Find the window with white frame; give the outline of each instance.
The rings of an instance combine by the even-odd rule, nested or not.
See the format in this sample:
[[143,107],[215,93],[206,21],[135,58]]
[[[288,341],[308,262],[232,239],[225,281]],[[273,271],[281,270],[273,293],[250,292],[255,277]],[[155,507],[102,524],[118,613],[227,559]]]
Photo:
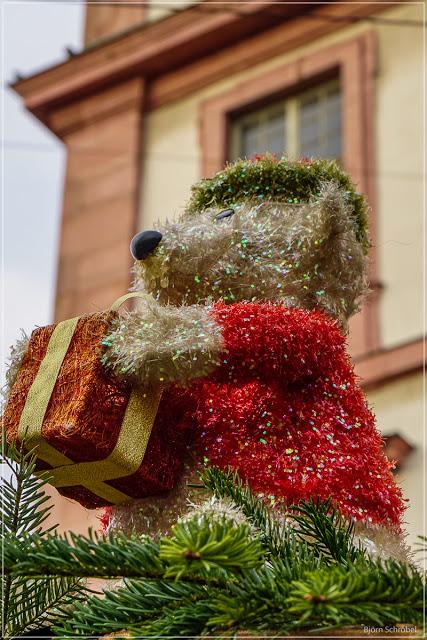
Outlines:
[[233,160],[240,158],[249,158],[254,155],[269,152],[278,156],[285,155],[293,160],[302,157],[317,157],[341,159],[341,100],[339,82],[335,80],[321,85],[263,108],[233,119],[231,123],[231,146],[229,154]]

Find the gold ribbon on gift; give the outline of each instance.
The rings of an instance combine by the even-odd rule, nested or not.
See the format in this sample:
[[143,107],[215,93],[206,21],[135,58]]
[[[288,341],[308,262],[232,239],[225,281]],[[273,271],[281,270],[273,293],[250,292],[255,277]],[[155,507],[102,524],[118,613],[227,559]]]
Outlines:
[[[107,484],[106,481],[131,475],[137,471],[142,464],[158,408],[162,392],[161,388],[145,388],[134,386],[130,395],[117,442],[112,452],[103,460],[87,462],[75,462],[57,450],[42,437],[42,429],[44,418],[59,372],[80,318],[76,317],[57,324],[50,338],[47,349],[36,376],[29,390],[18,428],[18,437],[29,449],[37,445],[37,456],[53,468],[48,471],[52,477],[50,483],[56,487],[84,486],[93,493],[113,504],[118,504],[132,500],[128,495]],[[123,302],[132,297],[148,297],[136,292],[121,297],[110,308],[115,311]]]

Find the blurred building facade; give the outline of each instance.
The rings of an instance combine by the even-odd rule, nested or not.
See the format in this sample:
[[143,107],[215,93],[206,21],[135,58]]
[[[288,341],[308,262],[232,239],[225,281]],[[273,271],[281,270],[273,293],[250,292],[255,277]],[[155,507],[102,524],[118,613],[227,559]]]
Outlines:
[[[410,503],[406,517],[411,543],[422,530],[424,513],[423,346],[423,58],[422,5],[408,2],[294,4],[242,2],[220,4],[206,0],[202,2],[176,2],[168,6],[146,2],[139,5],[91,3],[86,8],[85,49],[65,62],[14,84],[29,110],[65,142],[68,156],[64,193],[55,321],[104,308],[130,287],[129,240],[137,230],[154,227],[156,219],[179,214],[193,182],[218,170],[229,160],[267,151],[292,157],[321,156],[338,158],[368,198],[371,206],[371,293],[362,310],[352,321],[349,339],[352,357],[392,456],[401,459],[397,477]],[[83,531],[95,516],[58,497],[56,515],[64,527]]]

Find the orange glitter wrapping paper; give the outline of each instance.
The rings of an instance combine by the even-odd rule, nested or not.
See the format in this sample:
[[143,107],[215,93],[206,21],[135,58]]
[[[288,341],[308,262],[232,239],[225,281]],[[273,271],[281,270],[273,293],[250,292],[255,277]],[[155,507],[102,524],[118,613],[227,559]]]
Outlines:
[[[60,369],[43,421],[41,437],[57,450],[75,462],[87,462],[103,460],[113,451],[117,441],[132,388],[130,384],[119,382],[105,370],[100,361],[102,337],[106,334],[116,312],[110,311],[83,316],[79,319],[69,347]],[[106,482],[118,488],[132,498],[139,498],[157,494],[172,488],[175,482],[175,474],[170,474],[170,469],[177,466],[171,464],[172,448],[167,446],[164,436],[154,424],[143,462],[135,474]],[[2,419],[7,441],[19,443],[18,428],[29,390],[36,377],[56,324],[33,331]],[[56,489],[63,495],[77,501],[87,508],[96,508],[111,504],[85,487],[78,485]],[[50,469],[50,465],[38,459],[37,470]],[[157,474],[153,474],[153,455],[156,459]]]

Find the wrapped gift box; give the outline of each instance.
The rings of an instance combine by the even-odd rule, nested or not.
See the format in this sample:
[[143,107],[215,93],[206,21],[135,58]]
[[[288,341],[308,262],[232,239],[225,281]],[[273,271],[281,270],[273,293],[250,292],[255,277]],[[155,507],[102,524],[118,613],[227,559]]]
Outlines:
[[117,311],[109,311],[83,316],[33,331],[3,416],[3,427],[8,441],[23,442],[27,449],[37,447],[38,470],[51,469],[51,482],[60,493],[79,502],[87,508],[123,503],[132,499],[155,495],[172,488],[176,479],[171,471],[178,468],[172,458],[178,454],[164,440],[165,436],[156,429],[155,420],[161,395],[161,389],[142,389],[116,380],[101,364],[102,339],[106,334]]

